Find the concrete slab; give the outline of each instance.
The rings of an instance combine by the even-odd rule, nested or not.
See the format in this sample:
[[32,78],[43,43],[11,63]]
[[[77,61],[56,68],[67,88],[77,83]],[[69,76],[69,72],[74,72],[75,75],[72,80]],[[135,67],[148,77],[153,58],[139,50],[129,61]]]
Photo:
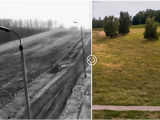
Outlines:
[[100,105],[92,105],[92,110],[102,110],[106,109],[109,110],[124,111],[136,110],[141,111],[160,111],[160,106],[114,106],[108,105],[110,106]]

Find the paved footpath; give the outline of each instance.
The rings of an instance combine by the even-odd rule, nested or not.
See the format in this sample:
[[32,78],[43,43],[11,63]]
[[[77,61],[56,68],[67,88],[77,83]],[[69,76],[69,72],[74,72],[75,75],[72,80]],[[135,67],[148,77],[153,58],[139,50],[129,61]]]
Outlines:
[[124,111],[134,110],[143,111],[160,111],[160,106],[115,106],[107,105],[109,106],[103,105],[92,105],[92,110],[102,110],[106,109],[109,110]]

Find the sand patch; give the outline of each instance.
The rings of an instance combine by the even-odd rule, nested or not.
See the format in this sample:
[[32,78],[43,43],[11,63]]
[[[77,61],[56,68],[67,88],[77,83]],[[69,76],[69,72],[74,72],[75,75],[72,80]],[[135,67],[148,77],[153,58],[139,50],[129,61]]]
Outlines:
[[103,31],[101,31],[97,34],[101,35],[105,35],[106,36],[105,32]]

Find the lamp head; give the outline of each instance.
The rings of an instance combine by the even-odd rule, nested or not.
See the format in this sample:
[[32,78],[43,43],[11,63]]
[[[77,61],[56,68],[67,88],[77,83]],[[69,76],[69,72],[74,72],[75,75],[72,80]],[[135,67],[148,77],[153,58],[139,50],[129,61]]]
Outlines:
[[76,22],[74,21],[74,23],[78,23]]
[[10,32],[10,29],[2,26],[0,26],[0,30],[2,30],[6,32]]

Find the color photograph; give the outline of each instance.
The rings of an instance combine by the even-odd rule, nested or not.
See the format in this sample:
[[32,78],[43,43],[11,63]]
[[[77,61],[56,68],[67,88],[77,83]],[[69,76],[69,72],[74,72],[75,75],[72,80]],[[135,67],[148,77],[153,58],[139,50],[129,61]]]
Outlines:
[[93,1],[92,4],[92,54],[97,57],[97,62],[92,68],[92,111],[92,118],[95,119],[160,119],[160,76],[160,33],[160,1]]

